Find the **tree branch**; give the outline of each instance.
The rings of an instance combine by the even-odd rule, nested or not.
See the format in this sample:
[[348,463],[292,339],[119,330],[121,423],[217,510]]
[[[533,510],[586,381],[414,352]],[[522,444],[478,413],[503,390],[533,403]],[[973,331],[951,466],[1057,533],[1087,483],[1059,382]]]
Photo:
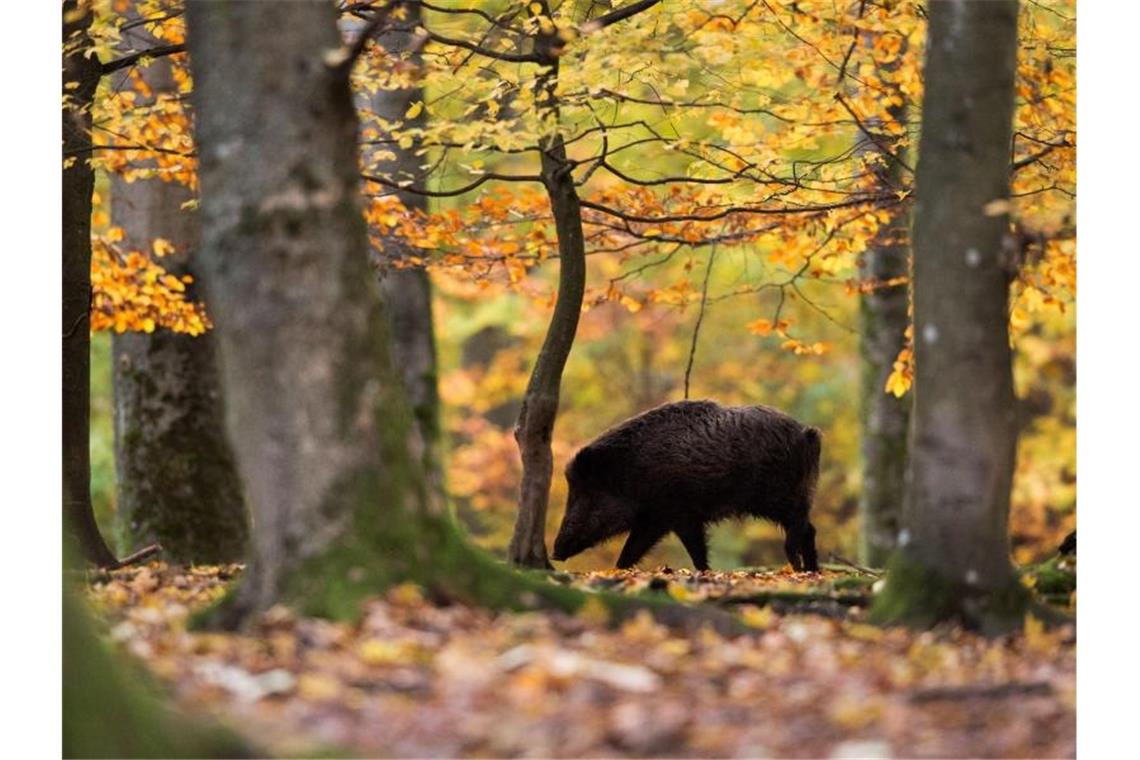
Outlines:
[[640,0],[638,1],[614,10],[592,21],[588,22],[583,26],[593,30],[598,30],[631,17],[653,6],[658,4],[661,0]]
[[427,197],[452,197],[460,195],[475,189],[488,181],[541,182],[542,178],[537,175],[510,175],[495,173],[487,173],[467,185],[449,190],[433,191],[408,185],[404,185],[378,176],[362,174],[364,180],[369,181],[404,192]]
[[187,48],[185,44],[168,45],[158,46],[126,55],[102,64],[101,75],[104,76],[119,70],[130,67],[143,58],[156,58],[185,52]]

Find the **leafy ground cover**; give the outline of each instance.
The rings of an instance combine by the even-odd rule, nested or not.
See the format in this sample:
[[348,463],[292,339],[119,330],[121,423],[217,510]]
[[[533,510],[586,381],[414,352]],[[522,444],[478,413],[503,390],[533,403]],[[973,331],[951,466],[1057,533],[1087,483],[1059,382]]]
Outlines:
[[662,593],[686,603],[718,604],[738,613],[751,632],[728,639],[709,630],[683,637],[642,616],[613,628],[599,603],[574,616],[554,614],[500,614],[426,598],[417,586],[403,585],[368,603],[357,625],[301,617],[275,607],[245,636],[187,631],[187,616],[218,598],[242,569],[237,565],[185,568],[153,563],[91,576],[90,596],[115,644],[143,661],[184,708],[213,715],[274,754],[303,755],[325,752],[378,756],[1038,757],[1075,757],[1075,629],[1071,624],[1048,629],[1031,617],[1019,634],[988,640],[949,626],[927,633],[874,627],[863,622],[873,574],[830,566],[818,574],[795,574],[786,569],[695,573],[684,569],[554,574],[551,581],[626,593]]

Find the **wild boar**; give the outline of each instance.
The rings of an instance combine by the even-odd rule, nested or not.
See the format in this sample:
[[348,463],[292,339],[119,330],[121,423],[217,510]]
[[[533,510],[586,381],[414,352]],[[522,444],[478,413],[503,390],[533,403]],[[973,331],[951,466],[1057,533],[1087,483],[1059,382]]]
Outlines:
[[616,565],[622,570],[633,566],[670,531],[678,535],[697,570],[707,570],[707,525],[729,518],[762,517],[783,526],[786,536],[784,552],[795,570],[818,571],[814,528],[809,519],[819,471],[821,436],[818,430],[767,406],[729,407],[706,400],[670,403],[654,408],[615,426],[578,451],[565,469],[569,488],[565,514],[554,545],[553,559],[565,560],[620,533],[630,531]]

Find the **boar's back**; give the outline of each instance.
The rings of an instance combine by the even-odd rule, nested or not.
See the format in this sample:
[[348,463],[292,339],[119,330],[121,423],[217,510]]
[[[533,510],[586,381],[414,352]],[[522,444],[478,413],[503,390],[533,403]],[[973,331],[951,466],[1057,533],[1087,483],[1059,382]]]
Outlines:
[[711,401],[682,401],[659,406],[609,429],[581,451],[578,457],[591,465],[586,469],[605,480],[610,489],[633,498],[653,499],[662,497],[739,502],[754,502],[756,490],[792,492],[802,481],[808,456],[804,425],[777,410],[764,406],[726,407]]

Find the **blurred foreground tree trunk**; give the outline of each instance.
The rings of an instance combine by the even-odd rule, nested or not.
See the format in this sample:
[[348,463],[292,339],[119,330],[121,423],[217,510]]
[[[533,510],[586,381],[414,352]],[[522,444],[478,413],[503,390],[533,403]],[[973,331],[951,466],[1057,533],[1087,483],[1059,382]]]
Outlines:
[[69,587],[69,576],[76,575],[76,563],[71,562],[71,542],[65,538],[65,565],[62,612],[62,755],[66,758],[228,758],[257,756],[253,750],[231,733],[216,726],[190,719],[169,709],[143,667],[114,653],[97,637],[95,624],[82,599],[82,589]]
[[[432,289],[429,274],[422,266],[401,267],[399,262],[411,256],[422,256],[422,251],[411,248],[405,239],[395,233],[383,236],[380,246],[373,250],[383,299],[389,318],[392,358],[402,377],[411,407],[425,444],[425,473],[434,483],[443,484],[440,459],[440,420],[437,355],[432,308]],[[380,90],[368,98],[367,106],[379,117],[390,122],[400,121],[422,127],[427,117],[422,113],[410,119],[406,115],[413,104],[424,99],[423,88],[416,86],[397,90]],[[421,180],[423,173],[419,166],[423,158],[416,155],[414,148],[402,148],[393,143],[383,143],[372,154],[387,153],[389,157],[376,159],[369,169],[403,180]],[[410,51],[417,40],[412,31],[393,31],[378,36],[377,40],[392,57]],[[393,191],[408,210],[427,210],[427,196],[404,191]],[[401,27],[412,30],[418,25],[421,14],[419,4],[407,4]],[[407,65],[422,66],[421,56],[414,51],[407,60]]]
[[1007,247],[1011,125],[1014,99],[1018,9],[1016,0],[961,2],[938,0],[930,4],[914,234],[914,289],[916,368],[913,431],[902,536],[888,566],[887,585],[874,604],[875,619],[924,627],[951,618],[990,633],[1020,626],[1027,596],[1013,573],[1009,556],[1008,516],[1016,437],[1007,305],[1011,262]]
[[[898,207],[890,208],[891,220],[881,227],[876,242],[864,253],[859,278],[872,284],[872,289],[862,295],[860,306],[860,343],[862,367],[861,420],[862,488],[859,501],[860,551],[862,562],[881,568],[894,548],[901,523],[907,453],[908,426],[911,402],[910,396],[899,398],[885,390],[894,363],[905,342],[904,334],[909,324],[908,289],[905,283],[887,284],[908,277],[910,251],[907,213]],[[901,161],[901,146],[896,141],[893,157],[886,157],[876,170],[880,186],[885,193],[902,185],[907,172]],[[905,123],[906,114],[904,106],[893,106],[887,111],[895,122]]]
[[303,613],[345,618],[358,616],[360,602],[394,583],[410,580],[427,586],[434,595],[505,609],[555,608],[573,612],[589,601],[622,617],[646,608],[667,622],[731,626],[723,613],[613,595],[588,595],[509,568],[467,543],[423,472],[423,442],[389,351],[388,321],[369,266],[367,234],[359,202],[355,115],[347,77],[352,57],[340,43],[333,6],[323,0],[279,4],[193,0],[187,7],[200,159],[202,252],[206,288],[220,342],[228,422],[247,499],[254,513],[252,560],[237,589],[205,618],[207,624],[233,629],[277,602],[293,603]]
[[97,56],[89,55],[91,44],[87,31],[92,19],[89,6],[79,9],[74,0],[63,2],[63,99],[62,122],[63,144],[62,207],[62,452],[64,521],[76,539],[86,561],[102,566],[114,566],[117,561],[100,533],[93,511],[90,488],[90,386],[91,210],[94,175],[89,163],[91,140],[91,105],[101,73],[101,66]]
[[[114,423],[119,512],[131,537],[139,542],[160,542],[167,560],[186,564],[237,561],[243,557],[248,534],[248,522],[234,460],[226,437],[222,394],[213,331],[195,337],[160,328],[153,333],[131,332],[113,335]],[[111,220],[125,230],[124,247],[150,253],[154,238],[168,239],[176,251],[161,258],[161,264],[175,276],[191,275],[195,280],[188,288],[190,299],[196,297],[195,223],[192,213],[181,207],[194,196],[185,186],[156,178],[131,182],[113,174],[111,192]],[[169,58],[158,58],[139,73],[153,95],[136,99],[136,107],[145,108],[158,97],[175,91]],[[159,44],[148,38],[146,47]]]

